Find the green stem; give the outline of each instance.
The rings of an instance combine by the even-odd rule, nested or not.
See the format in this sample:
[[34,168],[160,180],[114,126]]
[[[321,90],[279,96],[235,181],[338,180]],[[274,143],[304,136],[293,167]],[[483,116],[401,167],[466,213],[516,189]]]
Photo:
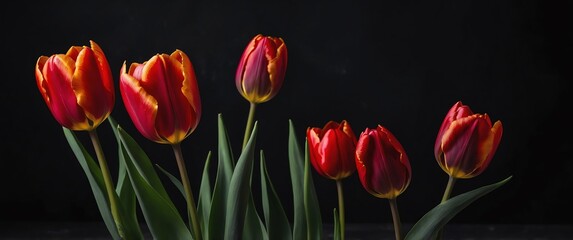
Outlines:
[[340,180],[336,180],[337,189],[338,195],[339,215],[340,229],[340,240],[344,240],[345,238],[345,211],[344,202],[343,191],[342,180],[338,179]]
[[[442,198],[441,203],[442,203],[449,199],[453,189],[453,187],[456,181],[456,178],[449,176],[448,182]],[[436,240],[441,240],[443,237],[443,228],[438,231]]]
[[246,145],[250,137],[251,132],[254,124],[254,119],[256,104],[251,102],[250,103],[250,108],[244,136],[242,148],[244,148]]
[[119,212],[118,196],[117,196],[112,178],[107,164],[103,150],[100,143],[99,138],[95,129],[94,130],[88,131],[95,151],[97,156],[98,162],[102,173],[105,186],[108,197],[112,215],[117,228],[119,234],[121,238],[125,238],[123,227],[123,221]]
[[401,222],[398,209],[397,204],[396,198],[390,198],[389,201],[392,215],[394,228],[395,235],[395,239],[398,240],[402,240],[402,229]]
[[451,176],[450,175],[448,182],[443,196],[441,201],[442,203],[449,199],[450,196],[453,189],[453,187],[457,179]]
[[198,217],[195,203],[188,176],[180,145],[180,143],[175,143],[177,144],[172,144],[181,178],[182,183],[184,188],[186,198],[187,206],[191,220],[194,234],[196,240],[201,240],[202,236]]

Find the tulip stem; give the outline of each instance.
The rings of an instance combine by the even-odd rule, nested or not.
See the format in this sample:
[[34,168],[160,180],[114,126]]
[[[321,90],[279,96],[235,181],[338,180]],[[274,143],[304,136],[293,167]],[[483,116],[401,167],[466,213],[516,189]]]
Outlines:
[[186,198],[187,206],[191,220],[194,236],[196,240],[202,240],[200,226],[195,203],[188,176],[180,145],[180,143],[171,144],[174,151],[184,190]]
[[247,122],[245,130],[244,138],[243,140],[242,149],[245,147],[250,137],[251,132],[254,124],[254,120],[256,105],[256,103],[250,102],[250,108]]
[[442,203],[449,199],[454,185],[457,179],[451,176],[450,176],[444,193],[441,201]]
[[[451,193],[453,189],[453,187],[456,181],[456,178],[451,176],[449,176],[448,182],[442,198],[441,203],[445,202],[446,201],[450,198]],[[439,240],[443,238],[443,229],[444,228],[440,229],[437,235],[437,238],[435,239]]]
[[339,215],[340,231],[340,240],[344,240],[345,238],[345,210],[344,203],[343,190],[342,181],[340,180],[336,180],[337,189],[338,195]]
[[109,200],[111,211],[112,216],[116,225],[118,232],[121,238],[124,238],[123,223],[121,216],[119,212],[118,203],[118,197],[116,193],[113,181],[108,167],[104,153],[100,143],[98,135],[95,129],[88,131],[95,151],[97,156],[98,161],[103,177],[104,182]]
[[398,209],[397,204],[396,198],[390,198],[389,201],[392,215],[394,228],[395,235],[395,239],[398,240],[402,240],[402,229],[401,222]]

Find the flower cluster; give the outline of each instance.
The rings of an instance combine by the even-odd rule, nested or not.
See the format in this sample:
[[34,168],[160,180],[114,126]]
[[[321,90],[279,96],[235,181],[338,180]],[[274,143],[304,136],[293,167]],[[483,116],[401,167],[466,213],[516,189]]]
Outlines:
[[[103,220],[113,239],[144,239],[136,209],[140,209],[154,239],[323,239],[322,218],[312,178],[311,168],[321,176],[336,181],[339,206],[334,211],[334,239],[345,239],[344,195],[341,182],[357,171],[364,190],[375,197],[389,199],[396,239],[432,239],[441,236],[442,229],[449,220],[471,202],[504,184],[510,178],[450,198],[455,180],[476,177],[487,168],[495,153],[502,137],[502,125],[499,120],[493,124],[487,114],[474,113],[460,101],[454,104],[444,119],[437,136],[434,150],[437,163],[450,177],[440,204],[425,214],[404,236],[400,221],[396,200],[409,186],[413,174],[407,153],[396,137],[385,127],[367,128],[357,137],[348,121],[329,121],[322,127],[307,127],[305,144],[301,147],[294,132],[294,125],[290,120],[288,148],[293,196],[293,221],[289,220],[275,191],[266,168],[263,151],[259,152],[263,215],[258,212],[252,196],[251,180],[255,155],[257,124],[255,117],[256,106],[272,99],[279,91],[284,81],[287,67],[287,49],[283,38],[258,34],[247,44],[237,68],[235,82],[238,91],[250,104],[241,153],[236,160],[232,153],[223,120],[219,114],[217,173],[213,181],[207,170],[211,163],[211,152],[208,153],[197,199],[191,187],[180,143],[191,135],[200,122],[202,110],[200,93],[193,65],[186,54],[178,49],[169,54],[156,54],[143,63],[122,64],[119,81],[119,88],[124,105],[134,125],[141,135],[154,142],[172,146],[179,173],[179,178],[154,164],[137,143],[111,116],[115,100],[115,87],[112,72],[102,48],[92,40],[89,46],[72,46],[67,53],[38,57],[35,70],[38,89],[55,119],[63,128],[64,134],[88,179]],[[117,140],[119,171],[114,182],[97,133],[98,127],[107,120]],[[157,172],[164,174],[182,193],[186,201],[187,222],[179,213]],[[87,132],[92,142],[97,162],[76,137],[77,132]]]

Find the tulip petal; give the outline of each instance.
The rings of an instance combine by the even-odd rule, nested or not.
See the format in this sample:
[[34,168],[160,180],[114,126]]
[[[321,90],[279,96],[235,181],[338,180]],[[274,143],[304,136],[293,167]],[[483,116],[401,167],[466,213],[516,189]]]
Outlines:
[[81,130],[90,129],[89,125],[83,110],[77,103],[75,94],[72,88],[72,83],[74,68],[74,60],[62,54],[58,54],[51,57],[47,60],[42,71],[44,78],[42,89],[46,90],[46,95],[49,96],[48,106],[56,119],[61,125],[72,130]]
[[[120,79],[120,87],[121,93],[125,107],[131,118],[133,123],[143,136],[151,140],[160,142],[164,142],[163,138],[155,131],[155,123],[158,105],[156,99],[147,92],[145,90],[137,79],[125,72],[126,65],[124,63],[122,67]],[[130,73],[141,71],[137,69],[144,67],[142,65],[132,64],[130,68]]]
[[[110,82],[110,76],[106,74],[101,74],[102,70],[96,57],[94,52],[89,48],[85,48],[79,52],[74,66],[76,66],[72,81],[72,87],[76,93],[78,105],[80,105],[84,110],[87,117],[92,121],[89,125],[97,126],[104,120],[106,119],[111,111],[110,107],[114,105],[109,103],[109,101],[114,99],[114,93],[104,87],[104,82]],[[105,73],[110,69],[104,69]]]

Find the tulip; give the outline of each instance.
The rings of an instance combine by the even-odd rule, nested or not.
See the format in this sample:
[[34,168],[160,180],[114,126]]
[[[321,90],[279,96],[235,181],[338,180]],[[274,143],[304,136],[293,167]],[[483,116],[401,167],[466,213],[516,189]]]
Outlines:
[[244,51],[240,60],[236,73],[235,83],[238,90],[241,95],[250,102],[255,103],[263,103],[273,98],[279,91],[283,83],[287,66],[287,48],[282,38],[259,35],[258,33],[250,42]]
[[355,172],[356,166],[354,163],[354,153],[357,141],[354,133],[351,128],[350,124],[345,120],[339,123],[330,120],[323,128],[311,127],[307,128],[307,138],[309,155],[310,161],[315,170],[322,176],[336,181],[338,194],[339,210],[340,235],[342,240],[345,238],[345,227],[344,206],[342,180]]
[[119,210],[118,197],[115,193],[114,185],[96,130],[101,123],[108,118],[114,106],[115,96],[113,79],[108,62],[100,46],[93,41],[90,41],[90,47],[84,46],[71,46],[66,54],[56,54],[49,56],[40,56],[37,61],[35,71],[37,85],[54,118],[64,127],[76,131],[87,131],[94,147],[108,196],[111,212],[120,236],[124,236],[124,224]]
[[128,113],[139,132],[150,140],[162,144],[168,144],[172,146],[178,166],[186,197],[187,205],[193,229],[194,239],[201,239],[201,232],[196,207],[182,153],[180,143],[194,131],[198,124],[201,116],[201,105],[199,91],[193,66],[187,55],[180,50],[175,50],[171,55],[165,54],[157,54],[144,63],[132,63],[127,71],[125,62],[121,68],[120,83],[120,91]]
[[171,55],[163,54],[157,54],[144,63],[132,63],[127,72],[125,62],[121,68],[120,83],[120,90],[127,111],[133,122],[142,135],[155,142],[165,144],[175,144],[180,142],[192,133],[198,125],[201,115],[201,102],[193,65],[186,54],[180,50],[176,50]]
[[459,100],[448,112],[441,126],[436,139],[434,151],[436,159],[441,168],[449,175],[455,178],[472,178],[482,173],[489,165],[497,149],[501,139],[503,129],[501,121],[497,121],[492,125],[490,118],[487,114],[474,114],[470,108]]
[[396,239],[402,239],[401,227],[401,223],[396,202],[396,198],[406,190],[411,180],[412,172],[408,157],[401,144],[391,132],[379,124],[375,129],[367,129],[360,134],[356,149],[355,162],[360,180],[365,190],[375,197],[389,199],[394,225]]
[[357,140],[352,130],[350,124],[344,120],[339,123],[330,120],[323,128],[313,127],[307,129],[307,136],[309,147],[309,154],[312,165],[317,172],[324,177],[335,180],[339,180],[348,177],[357,170],[354,161],[354,154]]
[[110,114],[114,106],[115,96],[113,79],[109,65],[103,51],[94,41],[90,41],[91,47],[83,46],[71,46],[66,54],[56,54],[49,56],[40,56],[37,61],[35,69],[36,82],[44,100],[55,119],[63,126],[71,130],[78,131],[82,130],[89,131],[98,127]]
[[358,174],[363,187],[371,194],[376,197],[390,199],[395,198],[405,191],[411,180],[412,173],[410,163],[405,151],[394,135],[380,124],[376,129],[367,129],[360,134],[356,149],[356,165]]
[[[455,183],[457,179],[466,179],[475,177],[482,173],[488,166],[500,142],[503,130],[502,123],[498,120],[492,125],[490,118],[487,114],[474,114],[468,105],[463,105],[461,101],[457,101],[451,108],[444,119],[441,126],[436,139],[434,151],[436,160],[442,169],[449,175],[449,179],[441,201],[444,202],[449,199]],[[439,230],[437,239],[441,239],[443,231]]]
[[237,69],[235,79],[236,86],[239,92],[244,98],[250,102],[250,107],[243,142],[243,148],[244,148],[250,136],[254,122],[255,109],[257,104],[269,101],[276,95],[282,86],[287,68],[287,49],[283,39],[279,37],[265,36],[258,34],[252,39],[244,50]]

